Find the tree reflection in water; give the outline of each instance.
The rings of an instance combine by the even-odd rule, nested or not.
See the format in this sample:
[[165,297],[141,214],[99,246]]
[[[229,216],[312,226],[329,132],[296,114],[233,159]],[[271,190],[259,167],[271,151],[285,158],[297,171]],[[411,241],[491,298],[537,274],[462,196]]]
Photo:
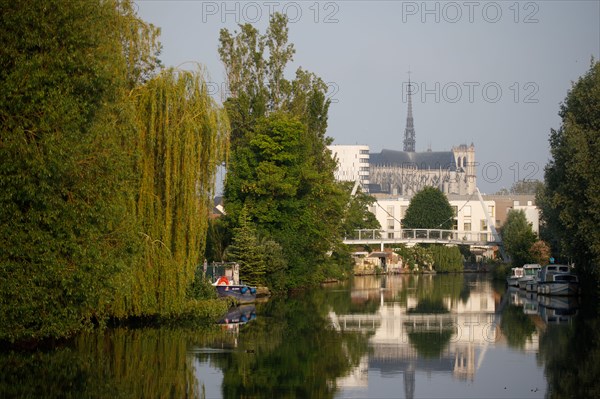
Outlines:
[[359,364],[360,358],[367,352],[367,338],[359,333],[342,333],[334,329],[327,316],[330,309],[322,293],[314,292],[291,297],[271,300],[259,308],[260,316],[245,328],[241,329],[238,339],[239,347],[229,356],[220,358],[214,362],[224,373],[222,389],[224,398],[253,397],[283,398],[290,397],[314,397],[322,398],[333,397],[336,391],[336,379],[347,374]]
[[545,372],[548,382],[548,398],[587,398],[600,397],[600,319],[596,305],[597,301],[590,298],[584,298],[582,302],[584,306],[572,323],[560,325],[548,325],[546,330],[540,339],[539,358],[545,366]]
[[98,333],[80,335],[71,342],[52,350],[29,353],[8,352],[0,354],[0,397],[63,398],[103,398],[196,397],[200,396],[198,385],[194,376],[191,359],[187,354],[187,347],[193,332],[166,328],[156,329],[152,328],[134,329],[117,328]]
[[502,318],[500,323],[500,327],[506,339],[509,346],[518,349],[523,349],[527,342],[531,340],[536,328],[530,317],[523,312],[523,308],[513,305],[508,305],[502,313]]

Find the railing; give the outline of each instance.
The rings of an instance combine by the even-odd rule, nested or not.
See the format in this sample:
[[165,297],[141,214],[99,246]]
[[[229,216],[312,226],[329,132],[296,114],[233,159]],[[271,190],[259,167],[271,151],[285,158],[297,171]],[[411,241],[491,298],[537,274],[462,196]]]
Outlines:
[[388,243],[416,243],[423,242],[434,243],[438,242],[460,244],[489,244],[498,243],[491,232],[484,232],[432,229],[406,229],[391,231],[372,229],[361,229],[356,231],[353,235],[345,238],[344,242],[348,244],[362,244],[379,243],[383,242]]

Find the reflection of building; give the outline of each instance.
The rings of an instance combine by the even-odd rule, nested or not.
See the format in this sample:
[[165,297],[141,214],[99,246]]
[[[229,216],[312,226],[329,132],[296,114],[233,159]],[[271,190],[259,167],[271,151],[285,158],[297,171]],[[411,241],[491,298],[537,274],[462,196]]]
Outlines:
[[[349,379],[338,380],[339,386],[352,387],[368,387],[368,371],[378,371],[383,375],[403,375],[406,398],[415,395],[415,372],[452,374],[456,379],[473,381],[484,360],[489,347],[508,344],[499,327],[500,321],[499,303],[489,281],[470,281],[468,295],[441,295],[444,310],[421,312],[424,301],[418,298],[417,291],[433,292],[441,287],[433,285],[433,281],[441,276],[415,275],[403,275],[380,278],[369,278],[357,279],[352,294],[352,302],[358,304],[379,303],[379,308],[370,313],[340,315],[332,312],[330,318],[334,327],[342,331],[358,331],[368,334],[370,348],[367,365],[361,360],[361,370],[356,370]],[[538,342],[537,331],[525,347],[525,351],[536,351]],[[439,341],[435,351],[429,353],[421,346],[424,341],[428,344],[435,339]]]

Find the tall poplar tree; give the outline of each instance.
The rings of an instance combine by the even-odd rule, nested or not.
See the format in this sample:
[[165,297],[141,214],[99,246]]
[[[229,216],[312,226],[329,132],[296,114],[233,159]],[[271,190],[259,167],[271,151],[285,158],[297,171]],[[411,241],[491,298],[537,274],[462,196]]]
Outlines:
[[285,78],[285,67],[293,59],[294,47],[288,41],[287,17],[275,13],[264,36],[249,24],[240,26],[240,32],[231,33],[225,29],[221,31],[219,53],[224,64],[231,95],[225,103],[232,127],[231,155],[227,165],[227,175],[225,185],[225,205],[231,226],[235,227],[241,210],[245,208],[259,233],[280,243],[289,265],[287,280],[288,286],[307,285],[320,281],[326,272],[325,264],[331,260],[325,254],[340,245],[343,210],[348,198],[332,177],[336,166],[326,146],[331,141],[325,136],[329,103],[324,82],[314,74],[298,69],[294,80],[290,81]]

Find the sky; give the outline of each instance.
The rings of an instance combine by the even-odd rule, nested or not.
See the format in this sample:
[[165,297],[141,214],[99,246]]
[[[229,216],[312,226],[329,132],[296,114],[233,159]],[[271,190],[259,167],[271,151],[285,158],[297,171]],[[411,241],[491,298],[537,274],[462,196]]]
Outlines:
[[417,151],[447,151],[460,144],[474,144],[478,171],[477,184],[482,193],[493,193],[522,179],[543,179],[544,168],[550,159],[548,139],[551,128],[558,129],[561,123],[558,113],[572,83],[589,70],[591,58],[600,59],[600,1],[352,1],[209,1],[137,0],[138,14],[145,20],[161,28],[162,61],[165,66],[192,69],[202,64],[215,99],[222,99],[225,78],[224,68],[217,54],[220,29],[239,30],[238,24],[251,23],[264,33],[271,12],[282,12],[289,17],[289,42],[293,43],[296,53],[286,72],[291,79],[298,67],[314,72],[328,84],[328,97],[331,101],[327,135],[334,139],[334,144],[369,145],[372,153],[383,149],[402,150],[406,120],[409,71],[413,89],[413,111]]

